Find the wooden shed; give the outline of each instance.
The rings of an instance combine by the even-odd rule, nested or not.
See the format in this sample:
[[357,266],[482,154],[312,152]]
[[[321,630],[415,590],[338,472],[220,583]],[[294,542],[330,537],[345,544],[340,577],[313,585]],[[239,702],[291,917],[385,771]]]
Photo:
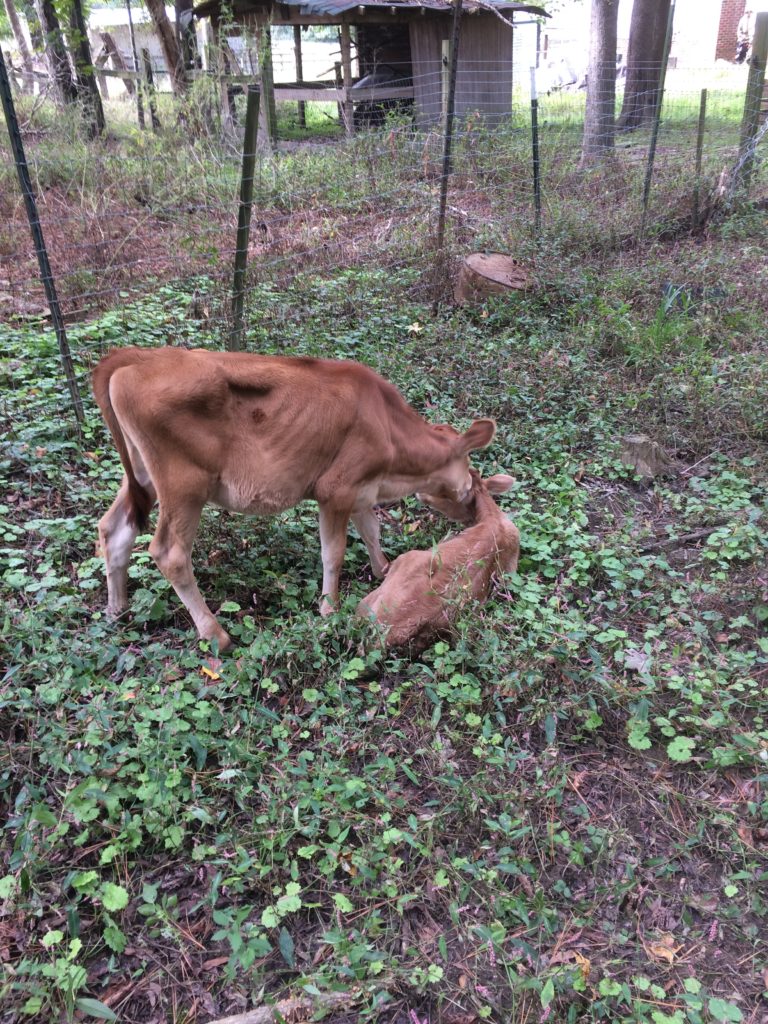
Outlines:
[[[267,111],[279,100],[338,102],[347,131],[368,120],[368,115],[392,103],[412,102],[418,127],[429,127],[439,123],[444,109],[451,30],[454,6],[446,0],[286,0],[206,0],[195,8],[195,16],[210,19],[214,37],[222,47],[222,37],[240,33],[253,40]],[[478,113],[491,123],[499,123],[511,110],[513,78],[513,43],[515,20],[547,16],[540,6],[508,0],[464,0],[458,61],[455,109],[457,116]],[[301,27],[333,24],[339,27],[340,58],[336,81],[305,81],[301,75]],[[271,76],[270,26],[294,26],[296,58],[296,82],[274,84]],[[225,66],[238,62],[225,58]]]

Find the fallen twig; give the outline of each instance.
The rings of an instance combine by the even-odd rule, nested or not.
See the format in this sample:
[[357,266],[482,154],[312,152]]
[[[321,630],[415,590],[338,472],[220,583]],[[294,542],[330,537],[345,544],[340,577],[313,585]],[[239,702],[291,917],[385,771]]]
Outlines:
[[694,543],[707,537],[715,531],[729,524],[723,521],[690,533],[657,541],[652,542],[638,549],[641,555],[655,550],[664,549],[673,549]]

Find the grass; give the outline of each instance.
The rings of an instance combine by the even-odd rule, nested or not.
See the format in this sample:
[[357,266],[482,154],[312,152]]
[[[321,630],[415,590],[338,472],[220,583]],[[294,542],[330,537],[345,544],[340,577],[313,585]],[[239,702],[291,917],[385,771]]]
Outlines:
[[[496,416],[500,434],[481,465],[513,471],[518,485],[503,502],[523,533],[523,558],[486,607],[464,613],[453,634],[414,658],[384,652],[350,610],[372,584],[362,544],[349,544],[345,607],[329,620],[317,619],[318,543],[315,511],[302,507],[265,522],[208,511],[194,557],[202,589],[221,610],[237,649],[224,660],[194,639],[188,620],[140,544],[132,564],[133,615],[118,626],[105,621],[101,563],[93,554],[95,520],[114,495],[120,467],[91,404],[82,448],[62,425],[63,395],[51,333],[33,324],[3,330],[6,497],[2,506],[5,673],[0,691],[0,722],[6,742],[0,784],[7,811],[3,865],[4,1004],[10,1019],[204,1020],[289,993],[342,993],[357,1020],[634,1021],[655,1024],[756,1020],[765,984],[766,641],[764,388],[754,380],[766,357],[758,293],[666,308],[657,283],[684,263],[689,284],[715,277],[726,290],[738,286],[732,260],[750,223],[732,221],[702,250],[652,245],[631,265],[582,267],[578,285],[555,274],[531,297],[433,317],[420,298],[416,272],[357,268],[327,276],[297,273],[288,288],[256,286],[249,302],[250,345],[261,350],[358,358],[378,368],[433,420],[463,424],[477,414]],[[213,285],[170,284],[71,331],[81,371],[112,343],[217,343],[201,310]],[[620,462],[621,437],[640,428],[668,447],[680,472],[644,483]],[[432,543],[446,528],[411,500],[391,512],[384,542],[392,552]]]
[[[392,121],[384,131],[259,159],[246,322],[250,350],[359,359],[379,369],[430,420],[464,426],[476,416],[495,416],[499,435],[477,464],[516,475],[516,488],[501,501],[523,534],[520,570],[419,657],[386,652],[352,609],[373,584],[362,543],[350,536],[341,611],[326,621],[316,615],[320,563],[316,510],[308,504],[266,521],[207,510],[193,558],[201,587],[236,642],[226,659],[195,639],[189,621],[140,542],[131,564],[132,614],[117,625],[106,621],[102,562],[94,553],[95,523],[114,497],[121,468],[87,391],[88,368],[112,345],[219,345],[227,324],[239,157],[202,130],[205,94],[183,129],[166,115],[159,137],[120,125],[106,142],[89,148],[44,106],[30,120],[27,142],[87,413],[82,443],[73,431],[54,338],[45,321],[20,202],[3,188],[3,322],[0,327],[2,661],[0,791],[5,813],[0,858],[0,1002],[8,1022],[91,1019],[192,1024],[302,992],[322,1013],[324,996],[343,1001],[327,1020],[462,1024],[480,1020],[698,1024],[759,1020],[766,989],[767,717],[766,453],[765,212],[759,201],[726,211],[697,236],[689,233],[692,185],[687,141],[660,155],[646,238],[637,239],[644,160],[626,145],[602,172],[577,169],[577,98],[542,100],[543,233],[533,238],[527,124],[524,118],[490,135],[471,117],[456,139],[446,256],[432,250],[441,140]],[[532,269],[533,291],[462,311],[446,301],[457,257],[474,249],[509,250]],[[390,554],[433,544],[448,526],[410,499],[387,511],[383,542]],[[621,459],[623,437],[644,432],[671,455],[673,474],[643,481]],[[708,150],[704,183],[710,188],[731,153],[731,135]],[[680,104],[677,139],[690,125]]]

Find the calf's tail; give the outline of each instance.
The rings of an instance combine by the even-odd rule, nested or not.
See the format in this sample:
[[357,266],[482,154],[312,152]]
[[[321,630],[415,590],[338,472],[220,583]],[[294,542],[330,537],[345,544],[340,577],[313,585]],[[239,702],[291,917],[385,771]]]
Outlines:
[[151,354],[135,347],[114,351],[102,359],[93,370],[92,381],[94,396],[111,434],[125,472],[128,489],[128,519],[140,530],[146,530],[149,523],[149,515],[154,503],[152,496],[136,477],[123,431],[117,415],[112,405],[110,393],[110,383],[115,371],[143,361]]

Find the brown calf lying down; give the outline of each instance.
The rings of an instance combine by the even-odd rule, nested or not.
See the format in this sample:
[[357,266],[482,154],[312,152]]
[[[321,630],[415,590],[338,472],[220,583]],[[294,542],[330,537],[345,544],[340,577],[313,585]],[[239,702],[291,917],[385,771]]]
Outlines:
[[432,495],[419,496],[454,520],[475,523],[456,536],[441,542],[432,550],[413,550],[400,555],[392,564],[384,582],[358,604],[357,613],[374,619],[387,629],[385,643],[389,646],[401,646],[415,640],[426,641],[448,628],[462,607],[470,600],[483,601],[488,598],[493,575],[516,571],[519,554],[519,531],[493,500],[492,494],[505,493],[512,485],[514,479],[501,473],[484,481],[472,470],[473,485],[468,499],[457,503]]
[[323,571],[321,613],[328,614],[338,598],[339,579],[350,517],[367,546],[374,573],[381,578],[389,567],[379,544],[379,523],[372,506],[422,490],[448,502],[462,502],[472,486],[467,453],[490,444],[496,428],[492,419],[477,420],[463,435],[448,426],[429,425],[409,406],[395,388],[364,365],[350,362],[168,348],[149,350],[133,348],[115,351],[98,363],[93,375],[94,393],[126,471],[118,496],[99,524],[100,545],[106,562],[109,615],[119,615],[127,606],[127,569],[136,534],[146,528],[154,502],[159,504],[158,523],[149,551],[189,612],[201,638],[215,638],[223,650],[231,641],[204,601],[193,575],[191,550],[204,504],[212,503],[232,511],[262,515],[278,513],[308,498],[318,502]]

